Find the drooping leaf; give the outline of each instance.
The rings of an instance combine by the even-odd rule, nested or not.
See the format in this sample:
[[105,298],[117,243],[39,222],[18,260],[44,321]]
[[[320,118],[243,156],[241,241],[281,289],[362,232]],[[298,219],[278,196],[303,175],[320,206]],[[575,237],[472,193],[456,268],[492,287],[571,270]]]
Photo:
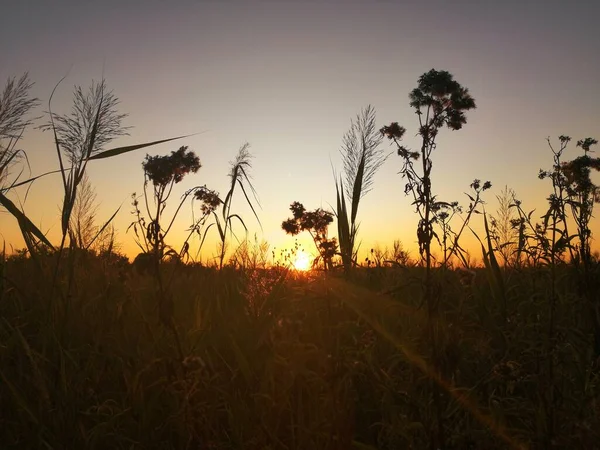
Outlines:
[[[238,219],[240,223],[241,223],[247,233],[248,230],[242,218],[237,214],[230,214],[227,219],[230,224],[232,223],[232,219],[234,219],[234,218]],[[230,231],[232,227],[230,225]]]
[[256,212],[254,207],[247,194],[244,186],[240,181],[240,187],[244,195],[246,200],[259,224],[262,230],[262,224]]
[[0,204],[6,208],[17,220],[20,228],[23,235],[30,234],[34,236],[46,245],[51,249],[55,249],[46,237],[30,220],[24,213],[15,206],[13,202],[1,193],[0,194]]

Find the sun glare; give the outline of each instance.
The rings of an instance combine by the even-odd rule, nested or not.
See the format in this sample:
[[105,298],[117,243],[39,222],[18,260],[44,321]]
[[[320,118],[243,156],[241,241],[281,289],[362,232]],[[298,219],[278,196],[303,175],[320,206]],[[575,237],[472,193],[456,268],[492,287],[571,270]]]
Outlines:
[[308,271],[311,267],[311,259],[309,255],[303,252],[300,252],[297,256],[295,260],[294,265],[295,269],[299,271]]

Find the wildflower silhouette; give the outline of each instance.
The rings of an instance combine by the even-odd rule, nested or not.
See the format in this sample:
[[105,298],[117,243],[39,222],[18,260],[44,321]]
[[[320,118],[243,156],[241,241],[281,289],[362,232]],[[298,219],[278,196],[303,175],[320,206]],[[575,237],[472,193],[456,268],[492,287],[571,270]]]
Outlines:
[[192,207],[192,224],[188,230],[189,233],[183,244],[179,254],[180,258],[186,256],[189,260],[189,241],[195,233],[200,239],[200,243],[197,250],[196,258],[198,258],[207,235],[208,227],[206,226],[207,222],[212,215],[223,202],[220,198],[219,193],[204,186],[193,189],[192,204],[196,201],[200,201],[200,210],[201,214],[199,218],[195,217],[193,204]]
[[568,182],[566,190],[570,199],[569,203],[578,229],[579,245],[579,255],[581,262],[586,266],[590,266],[592,257],[590,244],[591,234],[589,224],[592,217],[594,202],[600,202],[600,190],[591,180],[591,170],[600,171],[600,158],[593,158],[588,155],[592,152],[591,147],[599,142],[595,138],[588,138],[578,141],[576,145],[582,149],[584,154],[569,162],[563,163],[561,167],[562,171],[565,175]]
[[305,207],[299,202],[293,202],[290,207],[294,216],[282,222],[282,228],[286,233],[294,236],[303,231],[308,231],[312,238],[319,254],[319,258],[315,258],[314,264],[317,264],[320,258],[322,260],[326,269],[331,269],[333,266],[332,259],[337,250],[337,240],[334,238],[330,239],[327,237],[329,224],[333,223],[333,214],[320,208],[313,211],[307,211]]
[[[441,128],[446,127],[452,130],[459,130],[466,122],[466,111],[476,108],[475,102],[467,90],[458,83],[449,72],[432,69],[419,77],[417,87],[409,93],[410,106],[414,108],[419,120],[419,133],[422,142],[419,152],[412,151],[399,143],[407,130],[395,122],[382,128],[380,132],[395,144],[399,155],[404,161],[400,172],[407,181],[404,194],[412,194],[419,218],[417,233],[420,254],[426,268],[424,286],[424,301],[427,306],[428,322],[427,328],[431,347],[431,354],[435,371],[439,374],[442,368],[440,363],[437,325],[435,321],[439,311],[439,303],[434,294],[434,288],[431,276],[432,255],[431,250],[431,242],[436,235],[432,226],[436,221],[435,211],[437,202],[431,188],[432,153],[437,146],[436,139]],[[436,431],[433,441],[433,447],[446,447],[442,401],[438,385],[433,385],[433,402],[436,413]],[[422,166],[420,172],[415,168],[415,163],[420,157]]]
[[[173,320],[174,312],[174,304],[172,296],[161,272],[161,262],[166,256],[178,261],[181,255],[165,244],[165,238],[169,232],[183,204],[189,196],[197,192],[197,187],[187,191],[183,196],[167,227],[163,230],[162,223],[163,214],[174,185],[182,181],[187,174],[197,172],[201,166],[199,158],[186,146],[182,146],[176,151],[172,151],[170,155],[160,156],[151,156],[147,155],[142,165],[144,172],[144,201],[149,222],[147,223],[139,208],[139,202],[134,193],[133,198],[134,213],[136,219],[129,228],[133,227],[136,237],[136,242],[144,253],[135,260],[140,264],[146,266],[156,282],[156,293],[160,323],[170,330],[176,343],[180,360],[183,360],[183,352],[178,332]],[[151,182],[153,189],[154,208],[150,209],[147,188]]]
[[[542,217],[544,221],[538,239],[542,248],[548,248],[550,244],[545,234],[551,217],[555,223],[551,226],[553,233],[560,232],[560,237],[553,245],[551,250],[559,255],[568,248],[571,253],[571,257],[576,263],[581,262],[585,265],[589,265],[591,261],[591,253],[590,244],[591,232],[589,228],[589,223],[592,217],[594,203],[600,201],[599,188],[591,181],[591,170],[600,171],[600,158],[593,158],[589,156],[592,146],[597,144],[597,140],[593,138],[588,138],[578,141],[576,145],[582,148],[584,154],[568,162],[561,161],[561,157],[571,139],[569,136],[559,136],[560,147],[556,151],[548,138],[548,143],[554,155],[554,164],[552,170],[540,170],[538,175],[540,179],[551,179],[553,186],[553,192],[549,197],[549,211]],[[567,216],[565,210],[569,206],[577,229],[577,236],[569,235]],[[577,237],[579,242],[577,247],[570,244],[573,237]],[[562,230],[555,228],[559,222],[562,226]]]
[[194,198],[202,202],[201,209],[203,216],[207,216],[213,213],[218,207],[222,202],[219,197],[218,193],[207,188],[204,187],[197,190],[194,195]]
[[[144,172],[144,201],[149,222],[143,216],[139,208],[139,201],[134,196],[133,201],[135,220],[130,226],[134,229],[138,245],[145,253],[153,253],[156,265],[165,255],[165,244],[164,240],[172,225],[179,210],[177,209],[167,228],[163,230],[161,223],[162,216],[174,185],[182,181],[185,175],[197,172],[201,166],[199,159],[193,152],[189,151],[187,146],[182,146],[176,151],[172,151],[170,155],[160,156],[151,156],[147,155],[142,165]],[[151,183],[153,187],[154,208],[151,208],[146,187]],[[188,191],[184,196],[182,202],[195,191]],[[138,226],[143,229],[138,231]],[[144,231],[141,235],[139,231]]]
[[154,186],[163,189],[181,181],[185,175],[191,172],[196,173],[201,167],[199,159],[193,152],[188,152],[186,146],[182,146],[176,151],[171,152],[171,155],[161,156],[146,156],[143,166],[147,178],[152,182]]

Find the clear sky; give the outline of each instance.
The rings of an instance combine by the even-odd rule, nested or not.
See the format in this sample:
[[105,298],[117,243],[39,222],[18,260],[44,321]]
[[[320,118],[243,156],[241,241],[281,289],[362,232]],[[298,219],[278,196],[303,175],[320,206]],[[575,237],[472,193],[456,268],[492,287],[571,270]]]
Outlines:
[[[443,200],[465,200],[463,193],[474,178],[492,181],[494,188],[487,196],[490,210],[496,207],[494,196],[506,185],[515,190],[527,209],[543,208],[549,183],[537,179],[538,169],[552,166],[545,138],[568,134],[575,140],[589,136],[600,138],[600,27],[600,2],[588,0],[562,1],[351,1],[84,1],[4,0],[0,9],[0,80],[28,71],[35,84],[33,92],[45,105],[57,80],[69,73],[56,95],[52,110],[68,113],[74,85],[88,86],[92,80],[104,77],[121,101],[120,110],[129,114],[126,124],[134,128],[114,145],[124,145],[195,132],[205,132],[185,140],[148,149],[149,154],[166,154],[186,144],[199,155],[203,168],[178,186],[177,197],[188,187],[205,184],[223,193],[227,188],[228,163],[243,143],[249,141],[254,158],[253,179],[263,208],[259,211],[264,231],[260,236],[276,247],[289,246],[292,241],[279,226],[289,216],[289,203],[298,200],[311,209],[336,203],[331,164],[341,168],[338,150],[351,119],[368,103],[376,108],[380,126],[396,121],[408,128],[406,143],[416,148],[416,117],[408,104],[408,94],[421,74],[432,68],[450,71],[472,94],[479,108],[468,113],[468,123],[460,132],[443,131],[434,158],[434,190]],[[376,176],[373,191],[364,198],[359,211],[363,249],[400,239],[414,249],[416,216],[403,192],[399,157],[393,154]],[[109,217],[120,204],[124,207],[115,222],[126,251],[134,253],[132,236],[124,232],[131,221],[130,194],[142,190],[144,149],[118,158],[94,162],[88,170],[101,202],[100,216]],[[24,205],[27,215],[57,242],[60,228],[61,185],[59,176],[51,176],[35,182]],[[20,146],[27,151],[33,175],[58,168],[51,135],[30,128]],[[0,212],[0,231],[9,244],[22,246],[13,217]],[[190,219],[188,210],[184,210],[171,243],[177,243]],[[259,231],[248,208],[238,204],[252,231]],[[569,157],[579,155],[573,144]],[[210,242],[205,251],[212,253],[215,245]]]

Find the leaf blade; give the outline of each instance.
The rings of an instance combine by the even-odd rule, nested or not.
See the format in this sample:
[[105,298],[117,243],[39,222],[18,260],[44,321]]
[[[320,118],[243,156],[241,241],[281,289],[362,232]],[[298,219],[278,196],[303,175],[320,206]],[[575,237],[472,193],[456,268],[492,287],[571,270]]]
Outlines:
[[136,150],[172,141],[189,137],[196,135],[196,134],[185,135],[154,141],[141,144],[137,144],[126,146],[119,147],[103,151],[95,154],[86,159],[89,161],[108,158],[116,156]]

